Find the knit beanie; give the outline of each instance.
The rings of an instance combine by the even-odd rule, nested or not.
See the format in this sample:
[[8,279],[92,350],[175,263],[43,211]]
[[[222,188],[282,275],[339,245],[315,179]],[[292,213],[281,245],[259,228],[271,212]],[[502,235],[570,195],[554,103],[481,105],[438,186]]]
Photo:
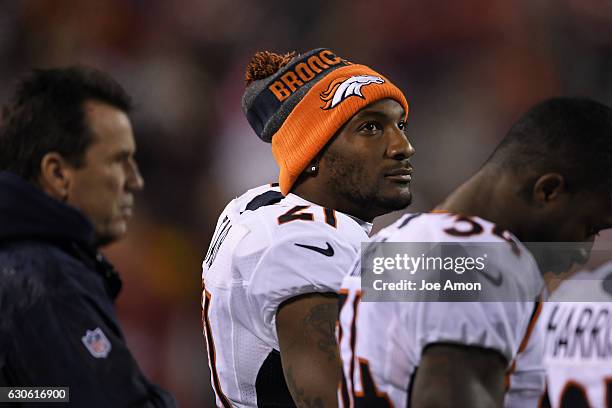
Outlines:
[[401,104],[407,116],[409,108],[404,94],[385,77],[365,65],[353,64],[337,56],[330,49],[319,48],[298,56],[293,53],[280,55],[265,51],[256,53],[246,70],[247,87],[242,100],[242,108],[252,128],[262,140],[272,144],[272,153],[280,169],[279,182],[282,194],[287,195],[301,173],[342,126],[361,109],[381,99],[390,98]]

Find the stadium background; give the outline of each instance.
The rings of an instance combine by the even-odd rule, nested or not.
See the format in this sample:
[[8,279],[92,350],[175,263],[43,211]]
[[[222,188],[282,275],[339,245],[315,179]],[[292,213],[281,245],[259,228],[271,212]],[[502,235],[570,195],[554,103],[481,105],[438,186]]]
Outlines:
[[[231,0],[111,0],[105,1],[27,0],[0,2],[0,99],[4,104],[17,77],[31,68],[83,63],[108,71],[133,94],[137,107],[133,119],[139,150],[137,156],[146,181],[146,191],[138,198],[136,214],[128,238],[105,250],[124,278],[124,290],[117,305],[129,345],[147,375],[173,392],[183,408],[214,406],[200,321],[200,265],[219,213],[227,201],[248,188],[275,180],[276,168],[267,145],[257,140],[240,111],[244,69],[252,54],[259,49],[304,51],[324,46],[353,61],[368,64],[384,73],[406,92],[411,108],[408,130],[416,149],[413,211],[429,209],[477,169],[519,114],[543,97],[565,94],[590,96],[612,105],[612,3],[605,0],[444,0],[436,1],[352,0],[299,2]],[[377,229],[393,220],[397,214],[377,220]]]

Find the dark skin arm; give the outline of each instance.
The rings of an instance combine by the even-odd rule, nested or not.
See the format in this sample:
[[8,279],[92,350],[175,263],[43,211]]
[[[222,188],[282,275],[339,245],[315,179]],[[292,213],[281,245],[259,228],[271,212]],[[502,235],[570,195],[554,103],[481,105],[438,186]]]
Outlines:
[[341,369],[338,349],[335,337],[335,324],[337,319],[338,305],[337,295],[316,293],[295,297],[283,303],[279,308],[277,314],[276,325],[284,374],[289,389],[296,405],[301,408],[321,408],[337,407],[337,397],[336,390],[341,377]]
[[504,398],[504,376],[506,371],[507,363],[504,357],[496,351],[478,347],[439,343],[428,346],[424,351],[412,389],[411,401],[414,408],[462,407],[483,408],[502,407]]

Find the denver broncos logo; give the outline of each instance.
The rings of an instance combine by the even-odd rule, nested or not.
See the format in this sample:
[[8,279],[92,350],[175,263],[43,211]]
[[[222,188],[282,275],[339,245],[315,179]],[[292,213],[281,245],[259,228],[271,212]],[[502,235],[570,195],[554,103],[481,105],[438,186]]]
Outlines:
[[363,75],[359,76],[353,76],[348,78],[339,78],[331,82],[327,89],[320,94],[320,98],[325,103],[321,109],[325,110],[332,109],[346,99],[352,96],[357,96],[363,99],[365,99],[361,92],[361,88],[370,84],[382,84],[386,81],[379,77],[368,75]]

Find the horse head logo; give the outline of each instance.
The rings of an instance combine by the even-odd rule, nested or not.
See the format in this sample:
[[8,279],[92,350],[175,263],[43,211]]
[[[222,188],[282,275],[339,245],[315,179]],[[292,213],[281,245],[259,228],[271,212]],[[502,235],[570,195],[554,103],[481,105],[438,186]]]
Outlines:
[[354,76],[347,78],[339,78],[331,82],[327,89],[320,94],[320,98],[325,103],[322,107],[323,110],[331,109],[335,107],[343,101],[352,96],[357,96],[363,99],[366,99],[361,92],[362,88],[370,84],[382,84],[386,81],[379,77],[368,75],[362,75],[360,76]]

